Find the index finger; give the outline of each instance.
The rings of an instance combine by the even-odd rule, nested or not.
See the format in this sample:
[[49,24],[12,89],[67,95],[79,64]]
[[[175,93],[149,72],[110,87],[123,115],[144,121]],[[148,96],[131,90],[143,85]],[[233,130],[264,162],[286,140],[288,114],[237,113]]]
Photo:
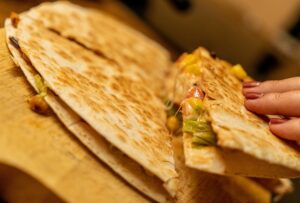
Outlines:
[[292,91],[281,93],[268,93],[258,98],[246,99],[245,104],[246,108],[249,110],[258,114],[276,115],[295,116],[295,117],[300,116],[300,90],[296,90],[298,91]]
[[269,93],[276,92],[280,93],[285,92],[291,91],[300,90],[300,77],[291,77],[293,78],[289,78],[281,80],[271,80],[263,82],[250,82],[244,83],[244,87],[243,92],[245,94],[249,92]]

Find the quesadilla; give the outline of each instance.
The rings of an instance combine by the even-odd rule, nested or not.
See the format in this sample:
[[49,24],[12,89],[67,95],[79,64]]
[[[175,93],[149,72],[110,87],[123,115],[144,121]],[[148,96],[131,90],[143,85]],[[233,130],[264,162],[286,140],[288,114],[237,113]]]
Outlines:
[[[240,65],[232,65],[218,58],[203,48],[199,48],[191,54],[185,54],[177,60],[176,67],[171,73],[168,88],[170,93],[168,97],[170,105],[169,110],[168,126],[174,131],[178,130],[183,132],[185,162],[187,166],[207,172],[225,175],[236,175],[271,178],[280,178],[299,177],[300,173],[300,153],[299,148],[273,135],[270,131],[267,123],[261,118],[247,110],[244,106],[244,97],[242,94],[242,81],[251,79]],[[183,113],[179,119],[179,112]]]
[[143,77],[143,81],[148,82],[149,87],[154,88],[158,95],[161,91],[161,87],[163,86],[165,73],[171,64],[169,52],[165,50],[162,46],[149,39],[140,33],[118,21],[117,19],[111,17],[105,13],[81,7],[65,1],[59,1],[54,3],[44,3],[39,6],[35,7],[28,11],[26,15],[41,22],[46,27],[50,30],[81,45],[97,54],[115,62],[121,66],[131,69],[130,67],[134,65],[136,71],[142,69],[143,71],[138,73],[139,77]]
[[95,53],[81,44],[62,36],[48,28],[41,22],[30,17],[25,14],[18,16],[19,20],[17,24],[12,23],[12,19],[6,19],[5,26],[7,43],[16,64],[20,66],[28,81],[51,108],[66,127],[86,146],[97,156],[130,184],[154,200],[161,202],[167,201],[174,192],[174,181],[177,176],[175,169],[171,142],[171,138],[165,125],[166,118],[163,104],[144,80],[144,73],[138,65],[123,66],[113,60]]
[[262,187],[254,181],[250,179],[244,177],[234,176],[230,177],[213,174],[204,172],[191,168],[187,167],[184,162],[184,158],[182,136],[180,135],[173,138],[173,147],[174,151],[175,161],[176,168],[178,172],[178,182],[180,183],[176,192],[176,202],[181,203],[195,203],[199,202],[212,203],[218,202],[227,203],[243,203],[247,202],[264,203],[269,203],[271,200],[271,193],[266,189]]

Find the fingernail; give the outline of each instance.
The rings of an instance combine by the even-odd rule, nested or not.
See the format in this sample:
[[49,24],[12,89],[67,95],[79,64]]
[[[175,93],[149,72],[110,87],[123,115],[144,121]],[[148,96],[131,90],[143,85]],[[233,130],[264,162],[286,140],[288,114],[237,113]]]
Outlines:
[[244,82],[243,84],[243,88],[249,88],[256,87],[260,85],[260,82],[256,81],[247,81],[249,82]]
[[287,119],[277,118],[271,118],[269,123],[272,124],[281,124],[287,121]]
[[259,93],[251,92],[250,93],[246,93],[245,95],[246,99],[250,100],[257,99],[263,96],[263,93]]

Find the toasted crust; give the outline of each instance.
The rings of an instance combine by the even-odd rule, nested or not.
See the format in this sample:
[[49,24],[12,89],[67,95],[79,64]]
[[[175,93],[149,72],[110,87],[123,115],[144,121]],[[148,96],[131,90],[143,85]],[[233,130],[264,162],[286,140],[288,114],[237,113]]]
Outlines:
[[242,203],[247,202],[266,203],[270,202],[271,197],[270,193],[265,189],[255,182],[249,179],[244,177],[234,176],[221,176],[214,174],[208,173],[190,168],[185,165],[183,150],[182,136],[179,136],[173,139],[173,144],[175,156],[176,169],[178,170],[179,176],[179,182],[178,189],[176,195],[178,203],[182,202],[183,203],[187,202],[191,203],[196,202],[237,202],[235,203],[241,202]]
[[[65,37],[73,40],[92,50],[97,54],[102,55],[107,58],[113,60],[123,67],[137,66],[144,71],[139,73],[148,84],[149,86],[153,88],[159,93],[161,92],[161,86],[163,85],[165,73],[171,64],[170,55],[167,50],[157,43],[150,39],[116,19],[102,12],[96,11],[92,9],[83,8],[65,1],[61,2],[49,3],[44,3],[39,6],[32,9],[26,14],[30,17],[40,21],[45,27],[49,28]],[[83,27],[77,26],[79,21]],[[62,23],[61,19],[65,19]]]
[[232,202],[231,197],[223,191],[222,184],[222,180],[226,177],[220,177],[216,175],[210,174],[193,169],[189,168],[185,165],[185,160],[184,156],[183,147],[182,136],[178,136],[173,138],[173,144],[175,160],[177,170],[179,175],[178,180],[180,182],[176,191],[176,202],[181,203],[190,202],[188,203],[205,202],[209,203],[212,202]]
[[230,73],[228,64],[219,60],[214,60],[209,57],[203,57],[202,50],[197,51],[207,63],[203,67],[203,71],[202,82],[204,90],[207,96],[206,104],[212,126],[218,137],[218,145],[225,148],[235,149],[257,158],[271,164],[281,165],[300,172],[300,152],[290,146],[282,140],[272,134],[269,129],[268,124],[260,118],[247,110],[244,106],[244,97],[242,94],[242,83]]

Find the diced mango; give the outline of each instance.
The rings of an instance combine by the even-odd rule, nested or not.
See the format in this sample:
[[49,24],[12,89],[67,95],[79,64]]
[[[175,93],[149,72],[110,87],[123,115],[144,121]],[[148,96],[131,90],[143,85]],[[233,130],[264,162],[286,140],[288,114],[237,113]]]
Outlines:
[[185,66],[184,71],[191,74],[198,76],[201,75],[201,69],[198,63],[194,63],[196,64],[193,64]]
[[248,76],[244,69],[243,68],[240,64],[238,64],[234,66],[230,69],[231,73],[233,73],[238,79],[243,80],[247,78]]
[[189,54],[185,55],[183,59],[180,63],[181,68],[182,67],[185,67],[189,65],[197,63],[198,59],[198,57],[192,54]]

